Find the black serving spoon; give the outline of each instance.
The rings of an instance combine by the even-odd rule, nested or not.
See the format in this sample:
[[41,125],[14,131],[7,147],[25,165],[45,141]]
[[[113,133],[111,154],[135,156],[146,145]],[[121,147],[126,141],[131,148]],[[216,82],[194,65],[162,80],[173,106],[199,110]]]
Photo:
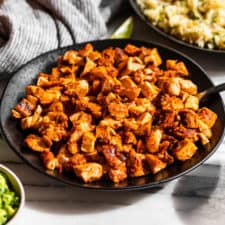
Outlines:
[[224,83],[217,85],[209,88],[203,91],[198,94],[199,99],[199,103],[203,104],[204,103],[210,99],[213,95],[222,91],[225,91],[225,83]]

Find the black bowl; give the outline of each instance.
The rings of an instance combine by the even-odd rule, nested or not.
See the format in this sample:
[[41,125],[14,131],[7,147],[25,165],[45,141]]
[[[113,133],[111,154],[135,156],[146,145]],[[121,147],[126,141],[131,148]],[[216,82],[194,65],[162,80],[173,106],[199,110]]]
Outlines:
[[[101,190],[133,190],[149,188],[170,181],[179,177],[196,168],[212,155],[214,153],[221,142],[224,134],[225,120],[225,109],[220,95],[215,95],[212,101],[205,105],[215,111],[218,115],[218,119],[213,129],[213,136],[209,145],[200,148],[193,158],[185,162],[179,162],[175,163],[161,172],[155,175],[151,175],[138,178],[130,178],[123,182],[118,184],[114,184],[109,181],[101,181],[89,184],[85,184],[78,179],[67,175],[58,174],[57,172],[50,172],[45,169],[36,153],[26,149],[24,146],[23,142],[25,134],[19,127],[15,121],[10,118],[11,110],[25,94],[25,88],[27,85],[34,84],[39,73],[40,72],[50,72],[50,68],[56,65],[57,57],[70,49],[80,49],[87,43],[83,43],[48,52],[34,59],[26,64],[17,71],[10,80],[4,91],[0,108],[0,122],[3,135],[10,147],[28,164],[42,173],[54,178],[65,183],[73,185],[77,187]],[[199,87],[200,91],[213,86],[212,82],[200,66],[199,66],[192,60],[186,56],[174,50],[157,44],[141,41],[125,39],[119,40],[104,40],[91,42],[97,50],[102,50],[110,46],[119,47],[123,48],[126,44],[130,43],[138,46],[157,47],[160,54],[163,60],[170,59],[176,59],[184,61],[190,73],[192,79]]]
[[136,0],[129,0],[130,2],[130,4],[135,12],[150,28],[154,30],[158,33],[166,38],[183,46],[197,50],[199,50],[206,53],[211,54],[209,53],[218,54],[225,54],[225,50],[215,49],[203,48],[196,46],[198,45],[191,44],[187,42],[183,41],[172,35],[163,31],[163,30],[152,24],[150,20],[145,16],[140,8],[137,3]]

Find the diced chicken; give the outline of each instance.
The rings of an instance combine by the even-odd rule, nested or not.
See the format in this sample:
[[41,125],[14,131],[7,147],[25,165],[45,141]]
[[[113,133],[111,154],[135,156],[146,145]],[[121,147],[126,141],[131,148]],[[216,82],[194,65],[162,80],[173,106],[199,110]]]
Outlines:
[[113,64],[114,64],[115,58],[115,52],[114,48],[110,47],[109,47],[105,49],[104,49],[101,54],[101,57],[98,62],[101,65],[105,65],[107,67]]
[[203,122],[203,121],[199,119],[198,122],[198,128],[200,132],[204,134],[207,138],[211,138],[212,136],[212,131],[211,130],[206,123]]
[[116,86],[120,86],[120,81],[115,78],[110,77],[106,77],[102,83],[101,92],[105,94],[107,94],[111,92],[115,89]]
[[27,95],[26,98],[23,98],[22,101],[17,104],[15,108],[15,111],[17,111],[17,116],[19,112],[19,115],[20,113],[21,117],[26,117],[32,115],[35,108],[36,108],[37,102],[37,98],[33,97],[32,97],[29,95]]
[[77,64],[81,64],[82,60],[83,61],[82,57],[78,56],[78,52],[74,50],[70,50],[66,52],[63,57],[63,61],[67,62],[67,63],[75,65]]
[[92,153],[96,151],[95,148],[96,137],[95,136],[92,132],[85,132],[82,137],[81,151],[87,153]]
[[137,142],[136,149],[135,149],[137,153],[146,153],[146,148],[144,143],[140,138]]
[[[71,77],[69,78],[73,77],[74,78],[73,81],[75,81],[75,75],[79,69],[80,65],[61,65],[59,68],[60,71],[63,77]],[[82,61],[77,64],[83,64],[83,60],[80,60]],[[60,80],[62,80],[61,78]]]
[[54,170],[58,167],[59,163],[58,160],[51,151],[45,151],[41,153],[41,157],[43,161],[44,166],[48,169],[50,170]]
[[169,111],[164,111],[160,116],[160,120],[159,122],[160,126],[164,127],[162,128],[167,128],[171,127],[176,126],[178,122],[177,121],[177,112],[175,111],[167,110]]
[[64,107],[62,102],[60,101],[55,101],[57,102],[53,102],[48,108],[48,112],[64,112]]
[[67,115],[63,112],[48,112],[42,119],[41,123],[41,127],[42,125],[46,127],[47,126],[51,124],[56,125],[63,126],[61,127],[67,128],[68,126],[68,119]]
[[89,51],[88,57],[90,60],[95,61],[96,61],[101,58],[101,56],[100,52],[96,51],[91,51],[90,53]]
[[152,111],[152,113],[156,111],[156,106],[154,105],[153,104],[149,99],[145,98],[137,98],[136,100],[135,98],[135,103],[137,106],[141,106],[145,108],[146,110],[147,111],[151,113]]
[[179,75],[184,76],[188,76],[189,74],[189,73],[184,63],[182,62],[177,62],[177,60],[168,60],[167,59],[166,64],[167,69],[175,70]]
[[124,118],[128,117],[129,113],[128,112],[128,108],[126,104],[120,103],[115,103],[113,102],[108,105],[108,110],[111,116],[119,120]]
[[165,162],[169,165],[171,165],[174,161],[174,157],[168,153],[168,149],[171,144],[169,141],[163,141],[160,145],[160,149],[158,153],[157,152],[157,157],[164,162]]
[[199,99],[195,96],[189,95],[184,102],[184,107],[189,109],[198,110],[199,108]]
[[151,63],[154,64],[152,65],[156,67],[160,65],[161,65],[162,61],[162,60],[159,54],[157,49],[156,48],[152,48],[154,49],[151,49],[151,54],[146,56],[145,55],[144,61],[147,65],[147,63]]
[[115,94],[112,92],[111,92],[105,97],[105,101],[108,106],[111,102],[120,103],[121,101],[121,100],[120,96]]
[[144,63],[137,57],[129,57],[128,59],[126,72],[123,72],[126,74],[124,75],[129,74],[131,73],[129,72],[132,72],[142,69],[146,68],[144,67],[146,66],[142,64]]
[[132,80],[129,76],[123,76],[120,80],[123,86],[120,91],[119,93],[121,96],[125,96],[126,97],[130,100],[131,100],[131,101],[136,99],[139,95],[141,91],[141,88],[138,88],[137,86]]
[[87,161],[84,155],[79,153],[76,153],[71,156],[69,158],[65,163],[64,161],[64,165],[63,165],[67,171],[73,171],[74,167],[74,166],[83,165],[87,163]]
[[204,108],[199,109],[198,114],[199,118],[210,128],[212,128],[214,125],[217,119],[217,117],[216,113],[215,113],[211,110],[206,107],[202,107]]
[[166,111],[180,110],[184,108],[184,105],[181,99],[175,96],[171,96],[165,95],[161,97],[160,101],[162,109]]
[[160,91],[158,87],[153,84],[150,84],[152,83],[145,81],[147,82],[144,82],[141,86],[141,92],[144,96],[150,100],[150,101],[154,99],[158,96],[159,92]]
[[90,112],[93,116],[97,118],[101,117],[102,113],[102,108],[99,104],[92,102],[87,98],[87,100],[85,97],[81,98],[77,100],[76,101],[76,110],[79,111],[83,111]]
[[190,129],[185,127],[181,125],[181,126],[174,127],[171,129],[171,133],[175,138],[182,139],[186,138],[191,140],[195,142],[196,141],[198,140],[198,135],[196,129]]
[[83,112],[79,112],[70,116],[70,119],[73,124],[73,130],[69,137],[67,144],[68,151],[72,154],[74,154],[78,152],[79,151],[78,147],[77,142],[82,136],[85,132],[92,131],[94,128],[92,124],[91,125],[92,119],[92,117],[88,114]]
[[61,93],[60,89],[51,88],[46,90],[42,89],[41,87],[35,86],[27,86],[26,90],[27,92],[27,94],[33,95],[39,99],[41,104],[49,104],[53,102],[54,101],[59,99],[61,95]]
[[136,56],[140,53],[141,49],[136,46],[131,44],[127,44],[124,49],[124,51],[128,54],[132,56]]
[[125,144],[129,144],[136,145],[137,141],[136,137],[134,133],[130,131],[126,131],[126,133],[125,131],[123,137],[123,141]]
[[99,125],[99,126],[96,127],[96,138],[98,138],[101,142],[105,143],[109,143],[113,135],[116,135],[116,133],[114,129],[112,127]]
[[109,144],[116,146],[116,148],[119,150],[117,151],[122,151],[123,149],[122,141],[122,137],[120,135],[116,134],[114,135],[112,135],[110,141],[109,139]]
[[138,130],[135,131],[136,134],[141,135],[148,135],[150,133],[152,124],[152,115],[148,112],[146,112],[142,114],[137,118]]
[[105,67],[103,66],[99,66],[95,67],[89,72],[90,76],[90,80],[101,79],[106,79],[108,75],[107,76],[107,71]]
[[121,71],[126,67],[128,59],[128,55],[125,53],[123,49],[119,48],[115,48],[115,66],[119,69],[117,70]]
[[86,62],[83,70],[80,76],[82,77],[86,75],[88,73],[94,68],[96,67],[96,63],[88,57],[86,57]]
[[134,151],[130,151],[128,155],[127,165],[128,167],[128,172],[131,177],[137,177],[145,175],[148,173],[147,170],[144,165],[145,155],[143,154],[137,153]]
[[156,155],[151,154],[147,154],[145,155],[146,161],[152,173],[155,174],[159,172],[164,169],[167,165],[168,164],[159,159]]
[[91,45],[93,44],[87,43],[83,48],[79,50],[79,55],[83,57],[86,57],[90,55],[94,50],[93,46]]
[[[56,157],[58,161],[59,172],[62,172],[66,166],[67,169],[67,167],[68,163],[72,155],[67,149],[66,144],[62,144],[64,145],[61,145],[59,150],[56,156]],[[72,169],[70,166],[70,170]]]
[[66,91],[63,92],[66,94],[66,95],[78,97],[82,97],[87,95],[89,91],[89,85],[87,81],[85,80],[78,80],[73,83],[69,83],[66,87]]
[[125,130],[128,130],[137,131],[138,127],[139,129],[139,124],[137,122],[134,118],[129,118],[124,120],[124,124]]
[[45,127],[46,126],[40,126],[39,131],[42,135],[46,135],[48,137],[53,141],[58,142],[62,140],[67,136],[67,132],[65,128],[61,125],[53,124],[49,124]]
[[76,176],[80,177],[85,183],[89,183],[95,181],[100,180],[103,175],[103,168],[101,164],[97,163],[90,162],[88,163],[83,164],[79,165],[75,165],[73,168],[76,175]]
[[146,145],[146,149],[151,153],[154,153],[158,151],[159,151],[159,147],[162,137],[162,130],[157,128],[153,129],[152,129],[150,134],[148,137],[147,135],[145,141]]
[[199,138],[203,146],[204,145],[205,145],[209,143],[210,141],[206,135],[202,133],[197,134],[199,135]]
[[196,95],[198,90],[197,89],[197,85],[195,84],[190,80],[183,79],[181,78],[177,78],[177,80],[178,80],[182,91],[186,92],[187,93],[192,95]]
[[48,88],[53,86],[60,85],[61,83],[59,79],[54,76],[44,73],[40,73],[38,76],[37,82],[37,86],[44,88]]
[[15,119],[21,119],[22,117],[22,116],[19,112],[14,109],[12,109],[11,114],[11,116]]
[[161,92],[167,93],[171,95],[178,96],[180,95],[181,89],[180,84],[178,80],[174,78],[166,78],[162,77],[164,78],[159,78],[157,83],[159,88],[163,91]]
[[118,120],[116,120],[112,118],[108,117],[110,118],[104,118],[104,119],[100,121],[99,125],[101,126],[110,127],[114,129],[116,129],[120,127],[122,127],[122,122]]
[[117,147],[113,145],[103,145],[102,148],[102,152],[109,166],[115,169],[116,169],[120,168],[121,164],[125,163],[123,162],[118,158],[116,154],[117,152]]
[[185,127],[190,128],[198,128],[198,116],[194,111],[187,109],[180,111],[179,113],[181,117],[181,120]]
[[27,136],[24,141],[27,146],[32,150],[38,152],[50,151],[50,146],[51,148],[52,142],[46,137],[40,137],[36,135],[32,134],[31,134]]
[[185,161],[191,158],[196,152],[198,148],[197,147],[193,142],[187,139],[185,139],[179,142],[178,143],[176,147],[172,152],[176,159],[181,161]]
[[102,152],[109,166],[109,170],[108,173],[109,177],[114,183],[118,183],[122,181],[127,178],[127,173],[126,166],[125,162],[121,161],[117,156],[116,153],[117,149],[115,146],[111,145],[104,145],[102,148]]
[[31,128],[38,128],[38,124],[39,125],[41,121],[40,117],[42,112],[42,109],[40,105],[38,105],[33,115],[31,116],[26,117],[21,120],[21,127],[23,130]]
[[82,112],[79,112],[72,114],[69,118],[73,125],[73,127],[76,127],[82,123],[81,126],[83,131],[84,130],[85,132],[85,128],[87,132],[87,130],[91,130],[91,128],[92,118],[90,114],[86,113],[81,111]]
[[110,168],[109,167],[108,174],[110,179],[115,183],[119,183],[123,181],[127,178],[127,172],[125,164],[122,164],[118,169]]

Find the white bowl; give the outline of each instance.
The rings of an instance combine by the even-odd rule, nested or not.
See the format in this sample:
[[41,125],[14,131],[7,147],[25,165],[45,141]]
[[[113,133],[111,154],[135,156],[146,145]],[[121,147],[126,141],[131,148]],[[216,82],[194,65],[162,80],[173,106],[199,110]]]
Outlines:
[[0,172],[1,172],[7,177],[9,182],[11,186],[11,189],[18,195],[20,199],[20,203],[18,208],[15,214],[6,224],[7,225],[9,225],[16,224],[16,220],[22,209],[24,205],[25,199],[25,194],[23,186],[20,180],[15,173],[10,170],[10,169],[5,166],[4,165],[0,164]]

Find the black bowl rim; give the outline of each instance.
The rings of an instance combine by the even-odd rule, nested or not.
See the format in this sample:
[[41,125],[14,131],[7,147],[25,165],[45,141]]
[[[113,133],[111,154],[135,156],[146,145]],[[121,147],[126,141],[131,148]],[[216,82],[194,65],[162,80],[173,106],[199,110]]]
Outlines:
[[[54,176],[45,172],[23,156],[16,148],[14,148],[7,138],[7,136],[2,125],[3,123],[2,115],[0,114],[0,129],[4,138],[11,149],[25,162],[34,169],[42,174],[46,176],[54,179],[61,183],[68,184],[74,187],[81,189],[91,190],[98,191],[111,191],[115,192],[122,191],[129,191],[142,190],[152,188],[167,183],[180,177],[192,171],[201,165],[209,158],[214,154],[222,142],[225,135],[225,125],[223,128],[219,141],[207,156],[190,168],[174,176],[142,185],[133,185],[126,187],[100,187],[100,188],[92,186],[84,186],[81,184],[75,184],[71,182],[60,177]],[[167,46],[153,42],[133,39],[105,39],[99,40],[88,41],[52,50],[44,53],[32,59],[26,63],[16,70],[8,81],[6,85],[2,94],[2,99],[4,98],[7,88],[14,76],[16,76],[17,72],[39,58],[45,57],[45,56],[58,50],[67,50],[71,49],[75,46],[84,45],[90,43],[94,45],[103,42],[108,42],[110,47],[110,43],[123,41],[126,40],[128,44],[129,41],[136,42],[145,45],[151,45],[157,48],[161,48],[178,54],[186,59],[195,66],[199,68],[205,76],[210,82],[213,87],[214,85],[211,79],[200,65],[188,56],[185,54],[177,50]],[[225,113],[225,105],[220,95],[219,94],[219,98],[222,104]],[[2,101],[0,101],[0,112],[2,108]]]
[[217,54],[221,55],[225,54],[225,50],[215,49],[203,48],[196,46],[198,45],[193,45],[187,42],[181,40],[170,34],[165,32],[156,26],[153,25],[146,17],[142,12],[139,6],[137,5],[136,0],[129,0],[131,6],[135,12],[139,17],[144,22],[151,28],[159,34],[172,41],[179,44],[184,46],[190,48],[197,50],[201,51],[199,52],[204,52],[210,54]]

